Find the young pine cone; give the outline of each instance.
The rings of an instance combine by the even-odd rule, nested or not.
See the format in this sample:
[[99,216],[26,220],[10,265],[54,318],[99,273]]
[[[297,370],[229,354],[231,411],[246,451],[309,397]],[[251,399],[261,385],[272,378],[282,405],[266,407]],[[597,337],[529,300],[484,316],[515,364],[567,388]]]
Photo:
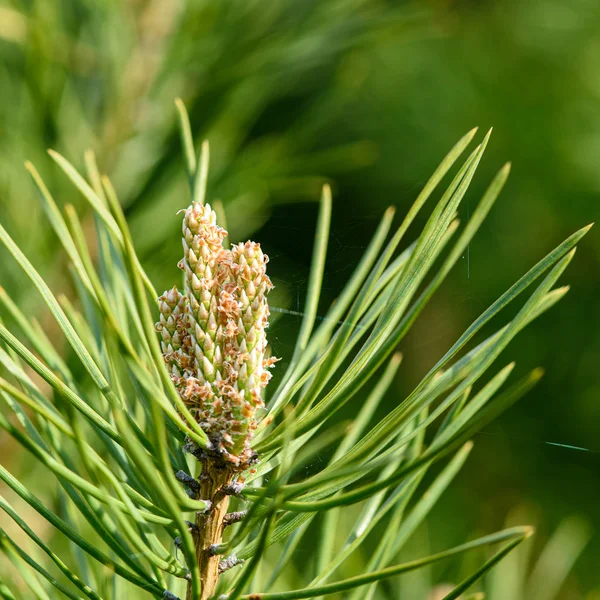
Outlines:
[[266,295],[273,286],[266,272],[267,257],[261,250],[259,244],[250,241],[224,248],[222,244],[227,232],[216,224],[216,215],[209,205],[194,203],[185,212],[183,223],[183,258],[178,265],[185,272],[185,294],[174,287],[158,298],[160,317],[155,329],[162,335],[162,352],[178,392],[212,442],[225,459],[236,465],[245,465],[252,455],[249,443],[256,424],[256,412],[263,404],[261,393],[271,376],[268,370],[277,360],[265,357],[267,345],[266,334],[269,312]]

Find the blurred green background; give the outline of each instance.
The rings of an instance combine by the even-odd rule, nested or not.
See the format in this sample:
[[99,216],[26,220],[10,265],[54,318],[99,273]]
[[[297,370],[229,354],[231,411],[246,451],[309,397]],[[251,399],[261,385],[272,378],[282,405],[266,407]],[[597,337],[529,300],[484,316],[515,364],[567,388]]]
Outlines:
[[[159,289],[168,286],[177,272],[179,209],[188,203],[173,100],[180,95],[188,106],[196,139],[208,138],[211,144],[210,198],[223,200],[232,240],[253,236],[271,257],[274,314],[271,339],[275,354],[289,358],[300,317],[305,289],[320,185],[329,180],[334,187],[334,216],[322,306],[332,301],[351,272],[386,206],[395,205],[401,218],[449,147],[472,126],[495,127],[492,139],[460,216],[465,219],[494,173],[509,159],[513,164],[512,175],[498,203],[462,261],[401,346],[406,356],[388,405],[396,404],[482,310],[552,247],[600,214],[600,4],[595,0],[502,0],[405,2],[356,0],[226,0],[219,2],[116,0],[0,1],[0,219],[55,287],[68,286],[64,265],[22,163],[26,159],[34,161],[59,203],[83,204],[44,152],[52,146],[81,168],[85,148],[95,149],[102,169],[110,174],[125,206],[141,257]],[[412,545],[415,555],[462,541],[469,534],[501,527],[516,506],[520,519],[538,524],[534,553],[567,516],[577,515],[594,530],[600,530],[600,269],[600,236],[593,228],[564,279],[573,287],[565,300],[522,333],[506,354],[523,372],[538,364],[547,370],[542,383],[503,418],[477,437],[473,458]],[[559,598],[594,600],[600,599],[600,535],[594,536],[574,568]],[[2,284],[27,310],[36,311],[40,305],[22,284],[17,268],[0,253]],[[433,580],[452,580],[457,573],[440,569]],[[0,452],[8,452],[8,441],[1,439]]]

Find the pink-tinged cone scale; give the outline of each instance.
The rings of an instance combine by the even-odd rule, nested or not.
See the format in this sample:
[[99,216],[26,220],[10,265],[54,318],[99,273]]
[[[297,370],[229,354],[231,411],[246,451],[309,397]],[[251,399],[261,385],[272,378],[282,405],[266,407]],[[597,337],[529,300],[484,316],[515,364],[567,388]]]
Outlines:
[[250,440],[256,425],[256,412],[263,404],[261,392],[271,378],[269,370],[277,359],[266,357],[267,344],[266,335],[269,312],[266,295],[273,286],[266,272],[267,256],[262,252],[259,244],[250,241],[233,245],[230,250],[223,247],[227,232],[216,224],[216,215],[209,205],[194,203],[185,212],[183,223],[183,257],[179,264],[185,275],[184,294],[175,287],[158,297],[160,317],[155,329],[160,333],[163,356],[179,394],[224,459],[235,465],[245,465],[251,458]]

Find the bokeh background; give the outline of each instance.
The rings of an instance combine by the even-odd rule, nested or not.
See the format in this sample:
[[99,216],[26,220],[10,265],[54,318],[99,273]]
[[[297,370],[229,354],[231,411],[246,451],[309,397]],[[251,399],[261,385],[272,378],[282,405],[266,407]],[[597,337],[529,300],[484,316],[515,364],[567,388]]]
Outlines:
[[[323,301],[327,306],[349,276],[386,206],[395,205],[401,217],[450,146],[471,127],[494,128],[492,139],[460,215],[464,220],[494,173],[509,159],[514,166],[507,187],[465,256],[402,345],[405,358],[387,407],[399,402],[469,323],[551,247],[600,215],[600,4],[595,0],[447,0],[415,2],[352,0],[224,0],[220,2],[173,0],[1,0],[0,5],[0,219],[55,287],[69,289],[65,264],[40,208],[22,161],[34,161],[59,203],[83,204],[44,152],[51,146],[81,167],[85,148],[95,149],[101,168],[112,176],[131,225],[139,252],[158,289],[172,284],[179,252],[177,210],[188,203],[173,100],[182,96],[188,107],[196,140],[207,138],[212,146],[209,197],[223,201],[232,240],[254,236],[271,257],[274,315],[271,338],[275,354],[289,358],[303,303],[320,187],[327,180],[334,188],[334,214]],[[505,354],[524,372],[539,364],[547,373],[536,389],[476,439],[476,448],[463,473],[410,545],[413,556],[460,542],[468,535],[501,527],[506,522],[534,522],[539,530],[531,548],[535,556],[549,536],[569,518],[562,545],[568,556],[570,537],[590,540],[559,594],[563,600],[600,598],[600,495],[600,235],[594,230],[586,237],[564,279],[572,288],[566,299],[522,333]],[[12,263],[0,252],[1,282],[22,307],[52,327]],[[393,584],[409,598],[423,597],[432,583],[456,577],[450,566]],[[17,467],[27,460],[10,455],[10,442],[0,435],[0,452]],[[492,598],[517,598],[505,590]]]

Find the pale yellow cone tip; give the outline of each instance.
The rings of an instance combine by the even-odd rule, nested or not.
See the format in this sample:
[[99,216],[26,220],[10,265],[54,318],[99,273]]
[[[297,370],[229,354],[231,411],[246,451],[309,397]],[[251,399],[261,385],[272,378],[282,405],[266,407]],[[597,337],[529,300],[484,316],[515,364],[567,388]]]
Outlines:
[[390,218],[395,214],[396,210],[397,209],[393,206],[391,206],[387,208],[384,214],[384,215],[386,218]]
[[512,163],[509,161],[505,163],[501,170],[502,173],[507,177],[510,172],[512,167]]
[[593,222],[583,228],[583,231],[587,233],[587,231],[588,231],[593,227],[595,223]]
[[470,452],[474,445],[474,441],[470,440],[464,444],[463,447],[464,451],[466,452]]
[[403,354],[401,352],[398,352],[394,353],[390,361],[396,364],[400,364],[403,358]]

